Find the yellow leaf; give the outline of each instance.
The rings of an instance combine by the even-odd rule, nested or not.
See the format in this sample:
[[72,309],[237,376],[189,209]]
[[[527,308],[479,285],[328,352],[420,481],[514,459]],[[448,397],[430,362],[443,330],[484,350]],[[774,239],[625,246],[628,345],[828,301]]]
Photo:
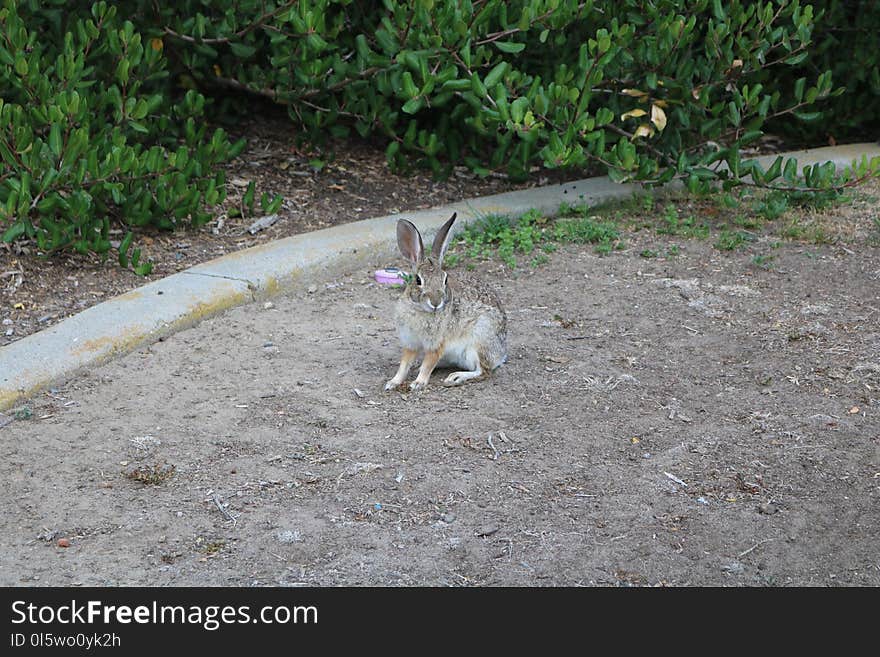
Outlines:
[[637,89],[623,89],[621,92],[622,94],[633,97],[639,97],[648,96],[647,92],[642,91]]
[[666,127],[667,119],[665,112],[657,104],[653,104],[651,110],[651,121],[661,132]]
[[640,441],[641,440],[637,437],[632,437],[631,439],[631,443],[634,444],[638,444]]
[[731,68],[736,68],[743,67],[743,61],[740,59],[734,59],[732,63]]
[[222,75],[222,71],[220,67],[216,64],[214,64],[213,67],[214,72],[216,76],[220,77]]
[[15,303],[13,307],[15,309],[19,309],[23,310],[25,309],[25,305],[23,303],[19,302],[20,303]]
[[632,117],[640,117],[646,115],[646,111],[641,109],[633,109],[621,115],[621,120],[625,120]]
[[649,137],[653,135],[654,131],[652,127],[648,124],[641,124],[634,133],[634,137]]
[[154,38],[150,40],[150,44],[151,48],[155,51],[162,51],[164,45],[162,39],[158,38]]

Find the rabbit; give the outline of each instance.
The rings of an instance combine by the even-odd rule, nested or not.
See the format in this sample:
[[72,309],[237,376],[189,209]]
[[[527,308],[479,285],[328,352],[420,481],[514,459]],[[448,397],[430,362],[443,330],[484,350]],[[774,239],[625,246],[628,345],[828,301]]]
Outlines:
[[403,218],[397,222],[397,238],[399,249],[412,266],[412,271],[401,296],[395,306],[394,318],[403,350],[398,372],[384,385],[387,392],[403,384],[416,357],[423,356],[417,377],[409,385],[410,391],[425,389],[435,366],[461,368],[448,375],[442,383],[448,387],[484,379],[507,359],[507,321],[506,314],[496,294],[469,276],[448,274],[443,268],[443,260],[451,238],[450,230],[458,215],[454,213],[435,235],[430,255],[425,253],[421,236],[415,225]]

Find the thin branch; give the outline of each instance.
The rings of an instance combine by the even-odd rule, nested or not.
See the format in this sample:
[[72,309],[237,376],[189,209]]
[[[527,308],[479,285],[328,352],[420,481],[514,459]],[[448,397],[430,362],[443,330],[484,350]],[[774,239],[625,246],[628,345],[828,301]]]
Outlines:
[[198,38],[181,34],[166,26],[163,33],[178,39],[189,43],[206,44],[227,44],[231,42],[235,39],[239,39],[262,26],[269,21],[284,11],[298,4],[298,0],[291,0],[269,12],[267,12],[260,16],[251,24],[228,37],[206,38]]

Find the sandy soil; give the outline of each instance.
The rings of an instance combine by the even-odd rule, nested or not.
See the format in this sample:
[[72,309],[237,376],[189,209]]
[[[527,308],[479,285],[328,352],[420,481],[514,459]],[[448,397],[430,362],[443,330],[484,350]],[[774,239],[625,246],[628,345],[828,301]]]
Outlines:
[[677,258],[641,258],[644,247],[664,251],[664,244],[641,233],[627,236],[627,249],[602,257],[587,247],[564,247],[539,268],[508,271],[497,263],[484,264],[484,278],[496,285],[510,316],[511,360],[489,380],[455,389],[441,387],[437,372],[427,392],[409,395],[380,391],[397,366],[398,349],[389,316],[397,292],[372,284],[368,271],[334,272],[311,293],[304,291],[235,310],[92,371],[32,401],[33,416],[0,428],[5,453],[0,465],[4,511],[0,519],[0,584],[7,585],[819,585],[880,586],[880,249],[782,244],[770,269],[753,266],[750,251],[718,252],[708,242],[682,241]]

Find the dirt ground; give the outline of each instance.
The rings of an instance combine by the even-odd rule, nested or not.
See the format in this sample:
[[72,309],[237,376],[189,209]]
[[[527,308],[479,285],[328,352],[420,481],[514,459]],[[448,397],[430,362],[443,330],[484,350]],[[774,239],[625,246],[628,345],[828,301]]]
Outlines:
[[[497,287],[510,315],[510,360],[487,381],[450,389],[439,386],[440,371],[422,394],[382,393],[382,385],[396,370],[398,347],[389,316],[397,292],[372,283],[369,271],[335,272],[311,294],[304,291],[238,309],[105,365],[31,401],[32,416],[0,428],[5,457],[0,462],[4,512],[0,518],[0,585],[539,585],[880,586],[880,250],[876,246],[777,244],[772,267],[754,266],[756,247],[722,253],[708,242],[638,233],[627,235],[626,248],[601,257],[590,247],[564,246],[540,267],[509,270],[495,260],[481,265],[483,276]],[[678,245],[676,257],[640,258],[646,247],[662,253]]]

